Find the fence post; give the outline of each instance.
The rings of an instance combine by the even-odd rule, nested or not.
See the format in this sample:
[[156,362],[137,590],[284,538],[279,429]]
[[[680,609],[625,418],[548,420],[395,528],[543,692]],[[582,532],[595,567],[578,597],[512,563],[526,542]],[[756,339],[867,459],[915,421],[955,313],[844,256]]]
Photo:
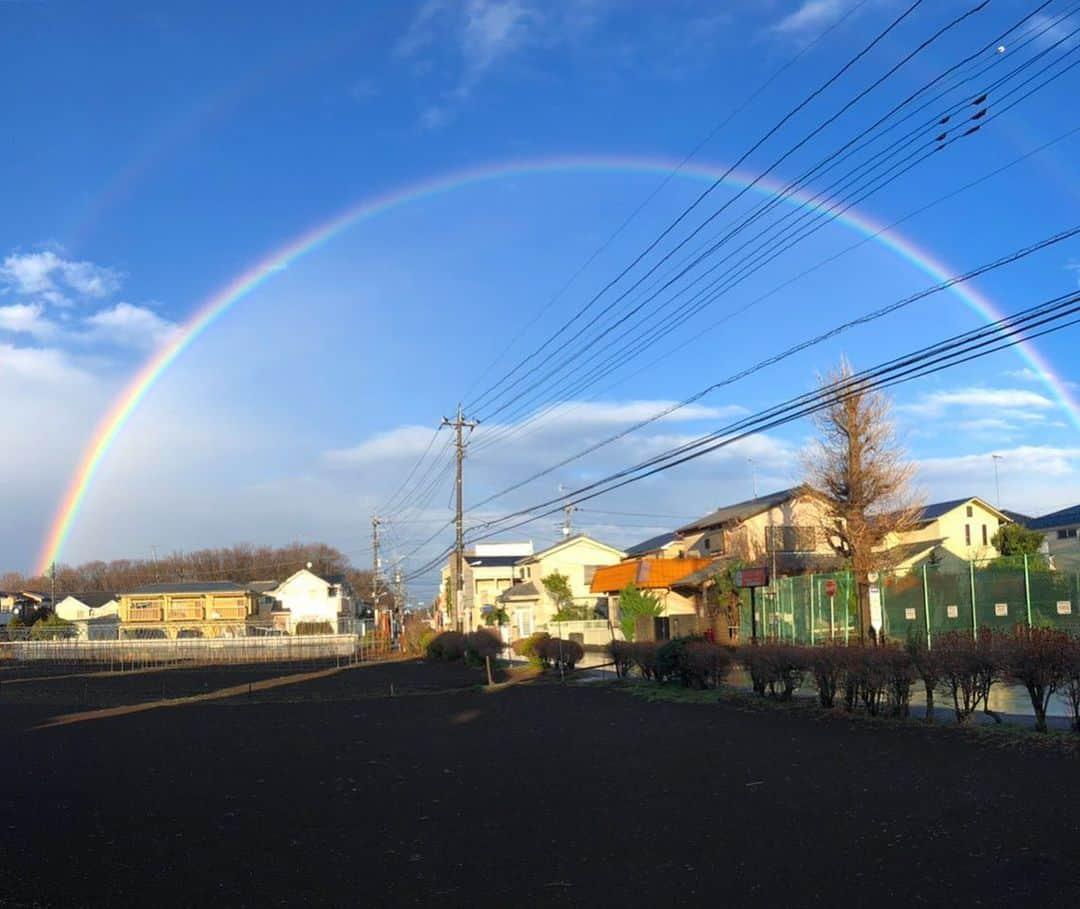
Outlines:
[[976,603],[975,578],[974,575],[974,562],[969,560],[970,597],[972,622],[973,640],[978,638],[978,625]]
[[815,644],[814,626],[815,616],[815,594],[814,575],[810,572],[809,579],[810,589],[809,612],[809,635],[811,647]]
[[927,565],[924,561],[922,568],[923,591],[924,607],[924,618],[927,649],[931,650],[931,626],[929,608],[928,583],[928,576]]
[[849,644],[850,615],[850,599],[851,573],[850,569],[846,573],[845,583],[844,612],[844,638],[845,646]]
[[1027,622],[1029,629],[1033,626],[1032,618],[1032,607],[1030,589],[1030,582],[1028,556],[1025,552],[1023,556],[1025,593]]

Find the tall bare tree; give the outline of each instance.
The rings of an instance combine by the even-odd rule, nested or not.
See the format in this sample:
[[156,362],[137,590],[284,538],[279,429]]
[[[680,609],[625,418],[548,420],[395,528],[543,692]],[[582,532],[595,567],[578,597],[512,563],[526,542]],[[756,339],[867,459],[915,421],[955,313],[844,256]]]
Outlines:
[[819,378],[820,388],[828,394],[829,405],[813,417],[819,437],[804,459],[808,482],[824,496],[823,529],[832,549],[849,563],[856,583],[860,637],[864,642],[872,627],[869,592],[871,574],[893,568],[898,558],[895,545],[898,535],[916,526],[924,505],[911,486],[915,470],[896,434],[889,398],[854,377],[852,367],[845,358],[835,370]]

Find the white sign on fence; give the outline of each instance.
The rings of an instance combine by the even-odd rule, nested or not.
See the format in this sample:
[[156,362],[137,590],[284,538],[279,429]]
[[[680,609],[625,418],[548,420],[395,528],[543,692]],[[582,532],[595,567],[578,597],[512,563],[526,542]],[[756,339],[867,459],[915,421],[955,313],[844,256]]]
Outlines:
[[906,620],[916,620],[916,608],[905,608],[904,614]]
[[996,603],[994,607],[995,612],[995,616],[999,617],[1008,616],[1008,603]]
[[959,610],[958,605],[951,604],[946,606],[947,617],[951,619],[955,619],[959,617]]
[[1056,611],[1058,615],[1072,615],[1072,606],[1071,601],[1058,601],[1056,604]]

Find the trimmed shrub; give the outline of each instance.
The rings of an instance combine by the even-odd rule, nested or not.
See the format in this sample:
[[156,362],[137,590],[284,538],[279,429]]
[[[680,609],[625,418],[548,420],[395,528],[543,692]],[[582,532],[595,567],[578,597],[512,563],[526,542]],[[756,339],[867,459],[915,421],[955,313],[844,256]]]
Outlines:
[[1019,684],[1023,685],[1029,696],[1036,719],[1036,730],[1046,732],[1046,715],[1049,702],[1055,693],[1066,684],[1069,673],[1069,659],[1070,639],[1067,633],[1049,629],[1033,628],[1019,630],[1017,635],[1003,646],[1005,670],[1008,677]]
[[987,705],[993,684],[1001,679],[1004,660],[1004,650],[1000,636],[984,629],[974,642],[967,633],[953,632],[942,635],[933,646],[942,662],[942,686],[952,698],[957,724],[965,723],[981,704],[983,711],[1000,723],[1000,719]]
[[294,633],[296,636],[333,634],[334,631],[329,621],[304,621],[298,622],[295,626]]
[[612,640],[607,646],[607,652],[614,664],[617,678],[626,678],[634,664],[633,643],[626,641]]
[[402,651],[409,654],[422,655],[426,650],[426,644],[434,637],[435,632],[428,622],[419,616],[410,614],[406,616],[404,623],[400,640]]
[[538,645],[537,649],[545,665],[556,668],[562,667],[563,671],[572,671],[584,656],[584,647],[576,641],[549,637]]
[[657,672],[656,658],[659,647],[656,641],[640,641],[632,643],[632,655],[633,663],[638,669],[643,678],[659,681],[663,681],[663,677]]
[[35,641],[64,639],[75,636],[76,631],[72,623],[61,618],[53,613],[49,613],[34,622],[30,630],[30,639]]
[[751,679],[752,689],[757,694],[764,695],[770,682],[771,665],[767,655],[764,651],[764,645],[755,645],[751,644],[739,647],[737,653],[739,661],[750,675]]
[[496,659],[502,651],[502,640],[495,634],[485,630],[477,630],[466,635],[465,646],[466,657],[481,664],[485,663],[487,659]]
[[761,695],[767,693],[784,701],[790,701],[795,693],[803,684],[808,663],[809,648],[770,642],[759,645],[750,645],[739,648],[738,657],[750,674],[753,690]]
[[1063,688],[1066,698],[1071,708],[1074,730],[1080,734],[1080,637],[1071,636],[1066,649],[1066,670]]
[[818,694],[819,703],[822,708],[834,708],[836,696],[841,687],[846,672],[847,664],[845,657],[845,648],[830,644],[813,647],[808,655],[808,667],[813,676]]
[[655,665],[657,674],[666,679],[676,679],[685,687],[701,689],[718,686],[727,673],[732,658],[729,652],[714,643],[701,638],[689,637],[672,639],[662,644],[656,652]]
[[530,664],[546,669],[546,663],[540,652],[542,643],[550,639],[550,635],[545,632],[536,632],[526,638],[515,640],[511,645],[511,649],[515,655],[525,658]]
[[463,658],[465,653],[466,639],[463,633],[456,631],[444,631],[435,635],[428,644],[426,652],[427,657],[434,660],[453,661]]
[[926,701],[926,707],[925,718],[927,723],[933,723],[935,718],[934,709],[934,699],[935,691],[941,686],[944,672],[944,666],[940,649],[928,649],[924,641],[920,638],[909,640],[907,650],[911,658],[914,672],[923,683]]

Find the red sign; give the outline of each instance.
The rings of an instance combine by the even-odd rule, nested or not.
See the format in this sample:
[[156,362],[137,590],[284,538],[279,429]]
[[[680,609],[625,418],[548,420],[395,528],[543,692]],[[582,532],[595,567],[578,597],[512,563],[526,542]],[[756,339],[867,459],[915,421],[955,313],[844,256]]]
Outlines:
[[831,598],[835,596],[837,588],[836,582],[833,580],[828,580],[825,584],[825,592],[827,596]]
[[735,586],[741,588],[750,588],[763,587],[768,585],[768,568],[760,567],[758,568],[745,568],[737,570],[735,574]]

